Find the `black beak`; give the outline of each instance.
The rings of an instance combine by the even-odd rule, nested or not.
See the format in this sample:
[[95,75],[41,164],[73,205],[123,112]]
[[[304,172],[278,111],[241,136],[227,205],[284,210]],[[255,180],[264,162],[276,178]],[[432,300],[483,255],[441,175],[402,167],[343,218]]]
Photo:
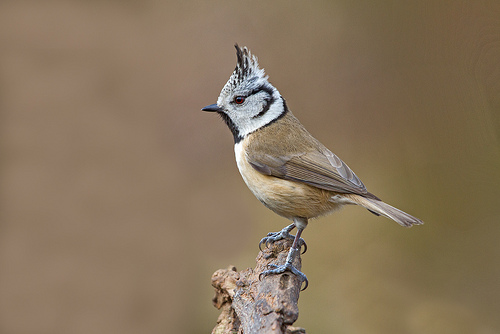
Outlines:
[[201,109],[202,111],[213,112],[220,112],[223,110],[216,104],[211,104]]

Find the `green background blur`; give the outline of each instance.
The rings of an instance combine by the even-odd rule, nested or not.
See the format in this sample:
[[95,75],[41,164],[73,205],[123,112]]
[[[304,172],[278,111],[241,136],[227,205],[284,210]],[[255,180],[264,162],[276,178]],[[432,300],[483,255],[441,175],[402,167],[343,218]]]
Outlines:
[[311,285],[300,297],[300,316],[296,324],[313,333],[480,333],[500,333],[500,78],[500,1],[486,1],[179,1],[5,1],[0,2],[0,332],[9,334],[138,333],[210,333],[219,313],[211,304],[210,274],[233,263],[239,270],[254,266],[259,238],[289,223],[262,206],[247,189],[236,168],[231,133],[216,115],[200,112],[201,107],[216,102],[219,93],[235,66],[234,42],[250,47],[294,113],[315,137],[342,158],[377,196],[427,222],[410,230],[354,206],[310,223],[304,235],[309,247],[302,263]]

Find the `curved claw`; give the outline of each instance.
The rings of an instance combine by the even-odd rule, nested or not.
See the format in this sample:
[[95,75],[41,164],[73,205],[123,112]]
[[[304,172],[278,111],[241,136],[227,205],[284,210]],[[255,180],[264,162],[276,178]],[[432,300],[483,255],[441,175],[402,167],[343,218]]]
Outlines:
[[268,233],[268,235],[260,240],[259,245],[259,250],[263,251],[262,250],[262,245],[265,244],[266,249],[272,243],[279,240],[284,239],[293,239],[293,236],[289,234],[285,234],[281,232],[270,232],[272,233]]
[[260,242],[259,243],[259,248],[262,252],[262,244],[265,244],[267,248],[268,247],[270,243],[283,239],[289,239],[293,240],[294,236],[289,233],[296,226],[293,224],[291,224],[282,229],[281,231],[277,232],[272,232],[268,233],[266,237],[262,238]]
[[[273,239],[268,236],[261,239],[259,243],[259,250],[262,251],[263,251],[262,246],[262,244],[265,244],[265,247],[268,248],[270,243],[274,241]],[[304,239],[300,238],[300,242],[301,250],[303,246],[303,250],[301,251],[301,255],[306,253],[308,249],[306,242],[305,243]],[[271,234],[273,233],[268,233]]]
[[281,274],[285,272],[285,271],[289,271],[300,278],[302,282],[305,282],[305,286],[299,291],[304,291],[308,286],[308,280],[305,274],[304,274],[297,269],[290,263],[284,263],[286,264],[279,266],[274,264],[270,264],[267,266],[275,269],[271,269],[261,272],[259,275],[259,280],[263,280],[261,279],[269,275],[277,274]]
[[[308,248],[307,249],[307,245],[303,239],[301,238],[300,240],[302,241],[301,246],[305,247],[304,248],[304,249],[301,253],[301,254],[305,254]],[[307,285],[306,286],[307,288]]]
[[[271,274],[271,272],[273,269],[269,270],[267,270],[260,273],[259,276],[259,281],[261,281],[263,277],[265,277]],[[279,266],[272,264],[268,264],[267,267],[270,268],[270,267],[275,268]]]
[[[266,238],[263,238],[259,243],[259,250],[262,251],[261,245],[264,243]],[[266,242],[266,246],[267,248],[267,244]]]
[[[271,272],[276,269],[269,269],[265,271],[264,271],[259,274],[259,281],[263,279],[262,278],[267,276],[273,273]],[[272,264],[268,264],[267,267],[270,268],[277,268],[278,266],[279,265]]]
[[278,236],[280,232],[270,232],[265,236],[267,237],[262,238],[259,243],[259,250],[262,251],[262,244],[265,244],[266,248],[268,247],[270,240],[274,239],[278,240],[280,239],[276,239]]
[[302,282],[306,282],[305,283],[304,289],[303,287],[300,291],[305,291],[303,290],[307,289],[308,285],[308,280],[306,277],[305,280]]

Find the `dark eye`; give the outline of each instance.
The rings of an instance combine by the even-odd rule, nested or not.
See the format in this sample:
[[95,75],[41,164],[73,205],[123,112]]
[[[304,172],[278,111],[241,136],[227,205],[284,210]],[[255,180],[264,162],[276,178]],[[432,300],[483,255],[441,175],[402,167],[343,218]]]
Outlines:
[[234,102],[237,104],[241,104],[245,101],[245,97],[243,96],[237,96],[234,98]]

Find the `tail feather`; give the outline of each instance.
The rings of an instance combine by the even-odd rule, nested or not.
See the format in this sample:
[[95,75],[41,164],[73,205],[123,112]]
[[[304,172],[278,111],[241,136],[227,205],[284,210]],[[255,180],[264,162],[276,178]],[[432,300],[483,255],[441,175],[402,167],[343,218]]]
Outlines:
[[358,204],[362,206],[371,212],[377,215],[381,215],[393,220],[399,224],[406,227],[410,227],[413,225],[419,225],[423,224],[423,221],[404,212],[382,201],[375,199],[371,199],[359,196],[355,196],[357,197],[352,199]]

